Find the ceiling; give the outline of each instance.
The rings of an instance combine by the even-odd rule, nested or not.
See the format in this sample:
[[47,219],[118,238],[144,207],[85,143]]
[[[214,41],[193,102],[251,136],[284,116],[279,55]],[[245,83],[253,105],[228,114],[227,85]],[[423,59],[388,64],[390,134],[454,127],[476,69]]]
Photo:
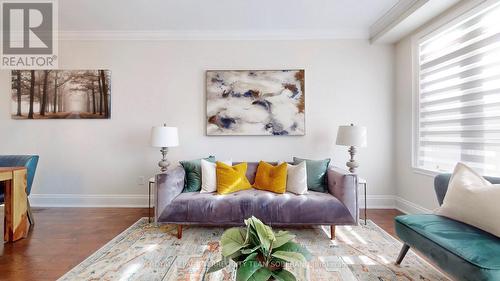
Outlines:
[[243,0],[149,0],[145,1],[133,0],[69,0],[59,2],[59,30],[63,32],[178,32],[247,33],[300,32],[304,34],[312,34],[325,33],[331,37],[346,38],[369,38],[369,27],[373,24],[396,4],[399,0]]

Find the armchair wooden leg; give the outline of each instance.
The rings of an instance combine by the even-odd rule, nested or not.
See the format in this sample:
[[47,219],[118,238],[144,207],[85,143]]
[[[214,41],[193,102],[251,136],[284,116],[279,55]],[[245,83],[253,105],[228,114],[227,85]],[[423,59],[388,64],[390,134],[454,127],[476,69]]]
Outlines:
[[331,233],[331,240],[334,240],[335,238],[335,225],[331,225],[330,227]]
[[180,239],[182,238],[182,225],[177,225],[177,238]]
[[405,256],[410,248],[410,246],[406,244],[404,244],[395,263],[396,265],[400,265]]
[[31,210],[29,199],[27,199],[27,214],[30,225],[29,228],[32,229],[32,228],[35,224],[35,220]]

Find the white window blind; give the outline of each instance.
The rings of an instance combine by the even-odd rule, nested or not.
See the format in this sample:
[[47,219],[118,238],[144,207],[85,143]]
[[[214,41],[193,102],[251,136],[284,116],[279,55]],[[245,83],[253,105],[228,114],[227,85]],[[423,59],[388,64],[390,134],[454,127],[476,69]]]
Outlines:
[[418,46],[418,97],[417,132],[415,142],[415,164],[417,168],[439,172],[451,172],[457,162],[463,162],[485,175],[500,175],[500,4],[494,4],[459,22],[435,32],[429,37],[419,41]]

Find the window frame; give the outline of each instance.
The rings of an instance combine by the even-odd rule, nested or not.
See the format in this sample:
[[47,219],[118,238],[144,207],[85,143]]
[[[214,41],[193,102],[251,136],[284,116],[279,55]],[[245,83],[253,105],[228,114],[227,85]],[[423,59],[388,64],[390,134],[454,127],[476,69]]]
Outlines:
[[410,37],[411,51],[411,66],[412,72],[411,76],[412,88],[412,114],[411,143],[411,167],[414,173],[432,177],[442,173],[450,173],[453,171],[441,171],[426,169],[418,166],[418,160],[420,127],[420,122],[419,118],[420,114],[420,83],[419,44],[433,36],[442,32],[454,25],[490,6],[498,3],[498,0],[473,0],[458,4],[449,11],[445,12],[439,16],[439,18],[426,25]]

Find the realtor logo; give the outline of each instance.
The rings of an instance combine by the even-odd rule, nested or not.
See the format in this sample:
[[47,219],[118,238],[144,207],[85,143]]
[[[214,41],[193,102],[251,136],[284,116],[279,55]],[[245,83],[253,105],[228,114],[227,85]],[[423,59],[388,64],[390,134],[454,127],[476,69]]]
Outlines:
[[56,1],[32,1],[28,2],[16,1],[3,1],[1,4],[2,9],[1,13],[2,17],[2,50],[1,67],[5,69],[46,69],[57,68],[57,50],[55,29],[57,21]]

